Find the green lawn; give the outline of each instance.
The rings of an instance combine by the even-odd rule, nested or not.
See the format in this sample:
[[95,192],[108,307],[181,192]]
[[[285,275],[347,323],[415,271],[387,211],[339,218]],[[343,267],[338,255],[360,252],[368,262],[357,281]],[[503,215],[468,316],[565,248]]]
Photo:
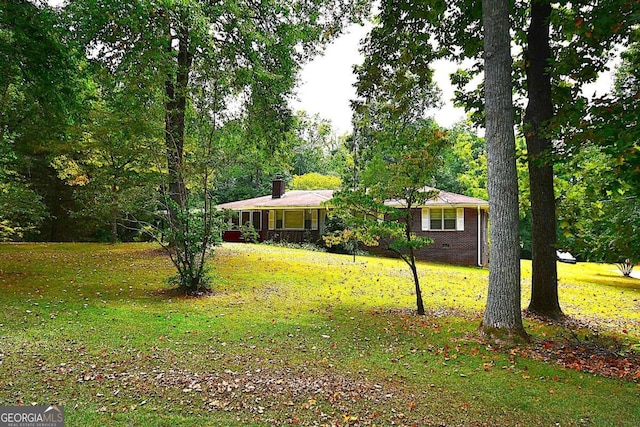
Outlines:
[[[290,425],[549,426],[640,426],[640,379],[614,379],[566,368],[543,356],[533,357],[527,347],[496,350],[476,334],[486,296],[488,270],[429,264],[419,265],[428,316],[414,316],[415,299],[409,270],[398,260],[359,257],[354,264],[351,257],[258,245],[224,245],[212,260],[216,294],[198,299],[179,296],[167,289],[164,280],[174,272],[168,258],[154,246],[146,244],[0,244],[0,405],[63,404],[67,425],[202,426]],[[618,355],[640,343],[640,280],[621,277],[613,265],[581,264],[559,266],[561,305],[570,318],[591,329],[576,329],[577,336],[593,338],[597,328],[600,340],[615,344]],[[564,327],[526,318],[525,326],[536,342],[563,342],[572,336]],[[523,262],[523,308],[529,299],[530,263]]]

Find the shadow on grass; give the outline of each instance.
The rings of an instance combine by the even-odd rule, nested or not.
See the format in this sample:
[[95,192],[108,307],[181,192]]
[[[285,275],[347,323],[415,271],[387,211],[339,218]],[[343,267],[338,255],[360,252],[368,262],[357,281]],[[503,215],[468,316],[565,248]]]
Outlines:
[[604,273],[599,273],[593,276],[586,277],[584,281],[592,284],[605,286],[640,293],[640,279],[621,276],[612,271],[610,274]]

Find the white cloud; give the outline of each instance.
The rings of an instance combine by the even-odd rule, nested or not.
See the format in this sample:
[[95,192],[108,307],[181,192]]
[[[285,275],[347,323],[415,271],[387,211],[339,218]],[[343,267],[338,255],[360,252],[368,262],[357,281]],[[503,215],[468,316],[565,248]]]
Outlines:
[[[323,118],[331,120],[334,128],[340,134],[351,132],[352,128],[351,122],[352,116],[350,101],[355,98],[355,89],[353,85],[357,80],[353,72],[353,65],[362,63],[363,57],[358,51],[362,40],[368,33],[370,25],[363,26],[353,25],[349,32],[341,36],[328,46],[323,55],[316,58],[303,67],[301,73],[297,99],[291,105],[294,110],[304,110],[311,114],[318,114]],[[453,107],[451,100],[453,96],[453,89],[449,82],[449,74],[459,68],[455,64],[445,61],[438,61],[434,64],[435,70],[434,77],[443,92],[443,98],[444,104],[442,109],[429,112],[439,124],[446,127],[450,126],[466,117],[463,109]]]
[[355,89],[353,85],[357,80],[353,72],[353,65],[362,63],[363,57],[358,51],[361,41],[366,35],[370,27],[355,25],[350,28],[349,32],[341,36],[328,46],[322,56],[317,57],[302,68],[300,79],[300,83],[297,93],[297,101],[292,102],[292,109],[297,110],[304,110],[311,114],[318,114],[323,118],[330,120],[339,135],[351,131],[351,122],[352,114],[349,101],[355,98]]

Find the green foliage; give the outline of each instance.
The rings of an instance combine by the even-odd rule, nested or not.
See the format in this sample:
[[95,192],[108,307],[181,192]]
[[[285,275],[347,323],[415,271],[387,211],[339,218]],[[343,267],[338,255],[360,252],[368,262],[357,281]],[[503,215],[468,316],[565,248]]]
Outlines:
[[[543,136],[555,140],[563,140],[566,145],[556,144],[555,148],[566,147],[581,148],[583,141],[592,139],[598,128],[605,128],[598,137],[614,152],[621,156],[615,172],[624,174],[638,170],[637,127],[637,111],[632,105],[633,96],[626,96],[626,102],[590,102],[581,91],[585,84],[594,81],[614,54],[617,45],[630,45],[637,37],[638,3],[624,0],[604,1],[572,1],[550,2],[552,6],[549,37],[553,55],[546,69],[552,77],[555,118],[544,125]],[[370,67],[366,61],[363,69],[372,69],[360,83],[367,94],[381,89],[376,80],[393,72],[402,78],[410,71],[409,78],[428,77],[433,59],[445,58],[465,61],[465,67],[450,77],[456,89],[455,102],[466,109],[474,123],[480,126],[484,121],[483,82],[477,78],[483,71],[484,50],[481,36],[482,2],[461,0],[449,2],[426,2],[411,4],[404,1],[389,1],[381,7],[377,25],[372,33],[370,48],[378,53],[377,66]],[[515,1],[512,6],[511,18],[515,44],[522,48],[514,50],[513,81],[516,92],[523,95],[516,103],[516,122],[520,123],[524,112],[527,86],[526,71],[530,64],[526,57],[532,52],[527,33],[532,11],[531,2]],[[625,55],[629,65],[625,74],[629,83],[633,82],[639,68],[632,49]],[[453,177],[441,172],[437,183],[444,182],[444,188],[456,188]],[[531,218],[521,210],[522,234],[531,234],[531,227],[524,224]],[[523,205],[529,210],[529,202],[522,196]],[[393,91],[389,91],[388,99],[393,99]],[[559,158],[565,157],[566,152],[559,152]],[[586,117],[595,125],[589,126]],[[532,129],[522,129],[523,134]],[[449,159],[447,164],[456,164]],[[472,195],[483,198],[481,194]]]
[[293,173],[297,175],[305,175],[311,173],[316,173],[324,175],[342,175],[348,155],[340,138],[335,134],[330,121],[321,118],[317,114],[310,116],[304,111],[298,111],[294,117],[293,125],[289,133],[289,143],[293,148],[293,155],[291,159],[291,168]]
[[623,61],[616,74],[616,88],[613,93],[598,100],[590,109],[589,120],[584,120],[575,130],[575,139],[585,144],[580,151],[568,151],[572,155],[564,157],[558,182],[561,196],[559,220],[562,233],[560,240],[566,247],[572,249],[587,259],[618,263],[622,274],[630,274],[634,265],[639,262],[640,247],[635,237],[639,230],[637,220],[640,210],[638,184],[640,175],[639,170],[638,142],[640,138],[636,124],[640,116],[640,99],[638,95],[640,88],[635,71],[640,63],[638,51],[638,30],[632,34],[632,43],[623,54]]
[[218,203],[222,203],[261,196],[270,193],[273,176],[282,171],[281,160],[273,156],[263,147],[252,144],[247,144],[243,123],[239,120],[233,120],[224,124],[221,129],[217,132],[218,136],[214,145],[211,160],[215,169],[215,186],[211,191]]
[[[359,239],[366,244],[381,244],[401,257],[411,269],[415,286],[417,313],[425,314],[414,253],[432,242],[428,239],[417,235],[413,229],[415,209],[437,194],[426,186],[433,183],[433,178],[442,162],[442,150],[445,145],[446,136],[432,121],[425,118],[426,110],[439,104],[439,92],[433,82],[430,61],[437,55],[428,42],[430,35],[424,33],[421,19],[414,19],[413,6],[400,2],[388,2],[383,4],[377,18],[381,25],[375,25],[361,49],[365,56],[364,63],[356,68],[358,79],[356,84],[358,99],[353,102],[355,132],[350,144],[354,163],[351,182],[345,182],[344,189],[334,196],[332,204],[338,207],[347,222],[347,231],[332,236],[333,241],[341,238],[348,242]],[[443,10],[441,4],[432,4],[420,10],[436,15]]]
[[177,270],[177,274],[169,279],[169,284],[175,285],[183,292],[190,295],[201,295],[211,292],[211,284],[206,261],[212,252],[213,247],[222,244],[222,233],[228,226],[224,213],[216,210],[207,201],[203,204],[192,198],[188,207],[181,209],[172,199],[166,198],[167,205],[174,213],[166,212],[162,219],[166,227],[160,229],[160,233],[154,232],[153,236],[160,237],[159,243],[165,248]]
[[326,249],[313,243],[308,242],[300,243],[295,243],[289,242],[282,240],[267,240],[261,243],[268,246],[273,246],[281,248],[297,249],[314,252],[326,252]]
[[330,245],[341,244],[351,248],[357,240],[369,246],[381,245],[386,249],[393,251],[407,263],[413,274],[416,293],[418,314],[424,314],[424,310],[416,265],[415,252],[429,245],[433,240],[418,235],[413,231],[414,217],[419,207],[438,193],[424,185],[430,181],[441,163],[439,154],[446,141],[445,134],[428,120],[402,126],[396,122],[386,122],[383,118],[376,116],[385,125],[380,130],[369,134],[377,138],[366,147],[368,160],[362,167],[360,178],[352,188],[347,187],[335,194],[332,200],[332,205],[346,226],[343,230],[339,230],[325,237],[325,242]]
[[[269,167],[282,168],[289,157],[286,135],[293,122],[287,99],[294,89],[299,66],[324,44],[341,32],[343,25],[365,14],[369,3],[356,1],[331,1],[302,5],[275,0],[261,3],[249,2],[215,4],[201,1],[164,2],[140,1],[132,4],[109,0],[95,2],[70,1],[65,8],[74,36],[90,55],[89,61],[98,64],[110,73],[108,93],[116,94],[121,90],[125,96],[114,100],[139,98],[147,103],[140,111],[151,111],[148,122],[153,125],[164,119],[164,147],[157,151],[164,155],[164,165],[154,165],[165,180],[159,186],[164,197],[162,210],[168,214],[165,220],[172,259],[178,270],[178,281],[181,287],[196,293],[205,288],[203,268],[212,232],[219,229],[211,205],[214,195],[225,202],[225,187],[258,190],[271,175]],[[132,126],[146,123],[142,114],[133,117],[107,140],[112,161],[116,157],[120,173],[125,169],[140,171],[146,168],[120,162],[122,156],[128,157],[130,142],[146,138],[142,126]],[[115,174],[108,172],[113,195],[124,197],[124,184],[116,182]],[[117,118],[116,102],[103,106],[112,118]],[[97,129],[93,129],[94,140],[105,128],[104,122],[98,121]],[[112,218],[121,207],[112,202],[110,206]],[[120,151],[118,144],[128,146]],[[129,160],[144,160],[139,156]]]
[[[360,242],[364,242],[368,241],[365,235],[361,234],[358,228],[349,228],[348,222],[352,220],[350,213],[346,213],[338,211],[330,212],[325,225],[325,231],[322,237],[324,244],[328,247],[330,252],[336,253],[349,254],[354,255],[354,259],[357,254],[366,254],[366,252],[360,250],[358,246]],[[371,241],[372,246],[376,245],[377,241]]]
[[0,143],[4,144],[10,141],[39,146],[59,135],[62,127],[68,123],[76,100],[76,81],[77,51],[65,35],[59,16],[53,8],[24,0],[4,2],[0,10]]
[[[421,117],[427,108],[439,105],[439,90],[432,81],[433,71],[429,63],[437,56],[437,51],[430,42],[432,35],[424,31],[426,18],[441,19],[445,8],[442,3],[428,3],[412,4],[401,1],[389,1],[382,5],[370,34],[365,40],[361,50],[365,57],[363,64],[357,67],[358,80],[356,84],[358,96],[365,100],[365,105],[375,99],[380,101],[379,115],[390,111],[395,116],[406,116],[409,122]],[[363,108],[359,99],[354,105],[356,111]]]
[[438,189],[487,200],[487,163],[484,138],[477,135],[470,123],[462,121],[447,131],[447,138],[450,142],[442,151],[443,166],[436,171],[434,180]]
[[[557,131],[568,123],[583,117],[583,107],[590,103],[581,91],[584,84],[595,81],[599,73],[606,70],[608,60],[612,57],[618,44],[628,44],[629,36],[638,20],[638,6],[636,2],[599,0],[595,1],[569,1],[551,2],[550,41],[554,54],[548,69],[552,77],[553,86],[553,103],[557,108],[555,118],[548,128],[550,135],[557,135]],[[430,52],[430,59],[443,58],[466,60],[466,65],[450,77],[455,87],[455,103],[466,108],[475,124],[480,125],[484,122],[483,82],[475,78],[483,72],[483,44],[480,36],[482,14],[480,1],[458,0],[446,3],[441,2],[436,6],[431,3],[418,4],[408,8],[404,2],[391,2],[387,8],[390,12],[381,14],[383,26],[414,29],[416,41],[422,40],[421,52]],[[514,51],[513,83],[515,91],[523,95],[522,101],[516,101],[516,123],[520,123],[524,113],[527,85],[526,72],[527,62],[524,56],[528,54],[529,48],[527,35],[531,11],[530,2],[519,0],[514,2],[512,8],[511,25],[514,31],[514,43],[522,48]]]
[[75,198],[81,207],[72,214],[84,222],[96,222],[103,227],[109,226],[111,243],[115,243],[119,238],[118,228],[128,230],[137,227],[135,218],[146,219],[156,206],[156,194],[160,176],[156,163],[155,148],[162,139],[162,122],[158,120],[152,107],[138,104],[138,94],[124,91],[105,69],[96,69],[92,74],[94,88],[92,93],[87,94],[86,115],[75,131],[76,144],[66,153],[53,157],[52,166],[56,169],[59,178],[73,188]]
[[301,175],[294,175],[288,187],[292,190],[308,190],[331,189],[338,189],[341,185],[341,180],[339,177],[330,175],[322,175],[314,172]]
[[611,169],[615,167],[616,159],[611,158],[604,150],[596,147],[586,147],[561,169],[564,173],[557,182],[560,189],[559,222],[562,233],[560,239],[561,245],[589,260],[619,264],[621,272],[630,274],[629,268],[640,262],[640,245],[636,237],[640,229],[637,219],[640,214],[640,203],[635,189],[611,173]]
[[20,240],[24,237],[25,233],[36,231],[41,222],[47,217],[47,210],[40,196],[24,184],[15,183],[0,183],[0,241],[13,241]]
[[575,134],[573,142],[598,146],[612,159],[611,167],[617,178],[607,182],[608,188],[614,191],[617,183],[618,189],[640,195],[637,189],[640,182],[640,131],[638,125],[640,118],[640,82],[637,76],[637,71],[640,66],[640,30],[636,30],[632,35],[631,42],[622,56],[622,62],[616,71],[615,87],[613,91],[599,99],[590,107],[588,119],[579,123],[574,130]]
[[532,259],[532,237],[531,214],[531,206],[530,187],[529,172],[527,160],[527,148],[525,139],[521,137],[516,137],[516,156],[517,160],[516,164],[518,177],[519,199],[519,223],[520,245],[520,256],[524,259]]
[[640,262],[640,246],[636,237],[640,231],[640,226],[637,220],[640,216],[640,204],[636,196],[628,197],[623,193],[604,193],[604,199],[593,201],[589,204],[591,208],[587,218],[583,218],[579,221],[583,234],[577,235],[572,233],[570,227],[567,231],[573,238],[574,245],[586,258],[619,264],[622,274],[629,275],[633,266]]
[[255,229],[252,224],[248,223],[246,224],[240,225],[239,229],[242,239],[246,242],[253,243],[257,243],[259,240],[259,233]]
[[25,0],[3,2],[0,8],[0,165],[2,169],[0,180],[4,200],[15,199],[5,206],[1,215],[5,231],[2,238],[31,238],[42,232],[37,238],[62,239],[64,232],[61,228],[49,227],[54,221],[64,224],[71,206],[66,193],[60,190],[60,185],[48,164],[51,158],[72,144],[66,134],[78,110],[82,83],[79,77],[79,50],[68,38],[58,12],[44,2],[33,2]]
[[[421,149],[419,154],[414,152],[414,156],[406,152],[402,153],[403,159],[408,163],[389,165],[382,161],[380,156],[376,155],[363,172],[362,187],[354,190],[345,189],[335,194],[332,200],[332,206],[335,210],[330,215],[338,215],[346,225],[346,229],[335,234],[326,242],[334,244],[358,240],[369,246],[375,246],[382,244],[399,255],[406,261],[411,264],[412,253],[430,244],[431,240],[416,236],[411,227],[414,221],[415,210],[438,193],[424,187],[419,176],[413,176],[414,182],[405,174],[409,171],[425,173],[425,169],[414,168],[412,163],[426,152]],[[420,157],[423,161],[429,157]]]

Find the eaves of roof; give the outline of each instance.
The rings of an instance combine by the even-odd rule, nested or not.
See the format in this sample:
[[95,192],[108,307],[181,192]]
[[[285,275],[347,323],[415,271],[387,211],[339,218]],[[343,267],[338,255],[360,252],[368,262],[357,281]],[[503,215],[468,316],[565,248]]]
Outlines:
[[233,209],[237,210],[244,209],[288,208],[317,208],[322,206],[333,197],[333,190],[294,190],[286,192],[281,198],[274,198],[270,195],[244,200],[226,203],[218,205],[218,209]]
[[[333,196],[333,190],[292,190],[287,192],[281,198],[274,198],[270,195],[249,199],[225,203],[217,206],[220,209],[244,210],[279,209],[302,208],[317,208],[325,206],[326,202],[330,201]],[[426,202],[424,206],[474,207],[479,207],[483,209],[488,209],[489,205],[487,201],[480,199],[444,191],[440,191],[436,197]],[[394,206],[401,207],[406,205],[405,200],[390,200],[385,203],[390,206]],[[425,191],[435,190],[425,186]]]
[[[423,191],[439,191],[438,195],[424,203],[425,207],[433,206],[466,207],[479,207],[488,209],[489,205],[487,201],[480,199],[455,193],[453,193],[435,189],[430,187],[425,187]],[[389,206],[401,207],[406,206],[406,200],[399,200],[395,199],[386,201],[385,204]]]

